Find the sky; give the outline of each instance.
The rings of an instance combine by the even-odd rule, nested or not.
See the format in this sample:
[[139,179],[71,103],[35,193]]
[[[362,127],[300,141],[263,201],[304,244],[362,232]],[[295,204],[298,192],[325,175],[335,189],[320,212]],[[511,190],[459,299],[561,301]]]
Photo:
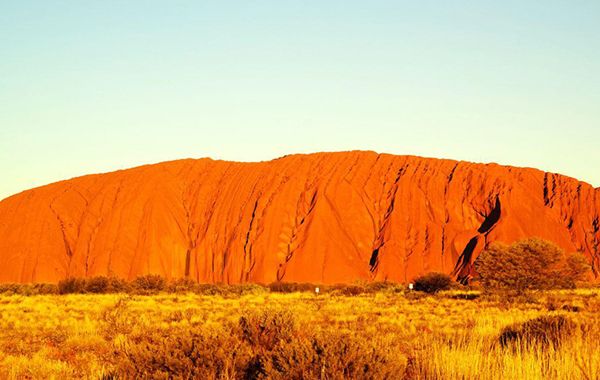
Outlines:
[[207,157],[241,161],[269,160],[286,154],[324,151],[363,150],[525,166],[563,173],[600,187],[600,1],[452,1],[313,0],[231,1],[14,1],[0,1],[0,199],[29,188],[72,177],[174,159]]

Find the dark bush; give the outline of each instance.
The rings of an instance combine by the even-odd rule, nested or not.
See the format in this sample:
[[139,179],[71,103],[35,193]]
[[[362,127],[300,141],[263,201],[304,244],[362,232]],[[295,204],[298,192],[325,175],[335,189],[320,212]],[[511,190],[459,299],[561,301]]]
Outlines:
[[55,284],[39,283],[37,284],[33,284],[32,286],[33,290],[33,294],[37,294],[41,295],[46,294],[58,294],[58,286]]
[[21,291],[23,285],[19,284],[9,283],[5,284],[0,284],[0,293],[3,294],[8,294],[10,295],[15,294],[22,294]]
[[109,278],[102,276],[96,276],[98,277],[93,277],[86,280],[85,291],[89,293],[107,293],[109,288]]
[[114,293],[127,292],[129,288],[128,283],[124,280],[114,277],[99,276],[95,276],[85,280],[85,291],[89,293]]
[[267,291],[266,287],[256,284],[247,283],[243,284],[229,285],[224,287],[224,289],[227,293],[232,295],[239,296],[249,294],[259,294]]
[[441,291],[450,289],[453,281],[449,275],[435,272],[430,273],[426,274],[419,277],[414,280],[414,289],[418,291],[422,291],[431,294]]
[[460,294],[455,294],[450,296],[451,299],[468,300],[475,300],[479,298],[480,296],[480,294],[474,293],[458,293]]
[[298,292],[314,292],[315,288],[320,286],[315,284],[307,283],[293,283],[279,282],[270,283],[267,287],[271,292],[287,293]]
[[382,281],[379,281],[375,282],[370,282],[365,285],[365,291],[371,293],[375,293],[385,291],[393,291],[402,290],[405,288],[404,287],[397,283],[393,282]]
[[60,294],[85,293],[86,283],[85,279],[79,278],[68,278],[60,281],[57,283],[59,295]]
[[218,294],[223,295],[227,292],[226,291],[222,285],[208,284],[198,284],[194,287],[194,291],[196,294],[205,295],[216,295]]
[[132,286],[134,291],[144,294],[149,294],[159,292],[165,290],[166,286],[166,281],[162,276],[158,275],[149,274],[149,275],[140,276],[136,278],[133,282]]
[[0,294],[13,294],[26,295],[28,296],[33,295],[56,294],[58,293],[58,288],[56,284],[47,284],[43,283],[29,284],[18,284],[10,283],[8,284],[0,284]]
[[166,290],[171,293],[178,293],[195,292],[198,284],[194,281],[188,278],[180,278],[172,281],[167,286]]
[[329,291],[335,294],[347,296],[355,296],[363,294],[367,291],[365,287],[359,285],[355,285],[337,284],[339,285],[334,285],[327,289]]
[[129,292],[131,288],[131,285],[125,280],[120,278],[114,277],[110,276],[112,277],[108,277],[108,292],[113,293],[122,293]]
[[499,337],[499,343],[504,347],[511,345],[519,344],[528,345],[537,344],[545,346],[551,345],[557,347],[567,338],[574,333],[576,326],[571,320],[561,315],[543,316],[522,323],[509,326],[503,329]]

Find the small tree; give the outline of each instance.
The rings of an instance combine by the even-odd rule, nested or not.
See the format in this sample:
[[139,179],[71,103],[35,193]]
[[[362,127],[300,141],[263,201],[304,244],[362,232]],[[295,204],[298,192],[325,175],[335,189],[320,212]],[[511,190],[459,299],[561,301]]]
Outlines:
[[478,275],[478,279],[486,289],[511,289],[519,293],[532,289],[542,289],[568,287],[573,287],[576,281],[582,280],[590,268],[584,257],[579,254],[566,255],[562,249],[553,243],[536,238],[525,239],[508,246],[501,243],[495,243],[481,253],[474,264]]
[[446,274],[434,272],[431,272],[416,278],[414,281],[414,290],[421,291],[432,294],[444,290],[448,290],[452,283],[451,277]]

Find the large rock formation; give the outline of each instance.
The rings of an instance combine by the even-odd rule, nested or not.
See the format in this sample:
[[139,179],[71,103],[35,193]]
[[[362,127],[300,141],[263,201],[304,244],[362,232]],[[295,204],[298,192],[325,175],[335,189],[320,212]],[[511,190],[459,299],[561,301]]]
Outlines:
[[590,259],[596,272],[600,267],[600,190],[571,178],[530,169],[364,152],[345,152],[287,156],[268,162],[250,163],[216,161],[209,159],[173,161],[104,174],[85,176],[26,191],[0,201],[0,282],[55,282],[68,276],[114,275],[130,279],[142,274],[157,273],[172,278],[187,276],[201,282],[260,282],[287,281],[332,283],[359,280],[389,280],[405,282],[424,272],[443,271],[464,279],[469,275],[473,261],[486,245],[497,240],[509,243],[520,238],[535,236],[554,241],[568,251],[583,251]]

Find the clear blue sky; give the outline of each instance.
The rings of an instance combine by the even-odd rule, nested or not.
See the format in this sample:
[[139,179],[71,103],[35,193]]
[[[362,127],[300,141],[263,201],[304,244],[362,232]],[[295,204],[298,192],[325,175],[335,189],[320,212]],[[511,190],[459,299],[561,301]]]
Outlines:
[[359,149],[535,167],[572,176],[600,186],[600,1],[322,1],[74,1],[17,1],[0,1],[0,199],[30,187],[80,175],[172,159],[207,156],[231,160],[266,160],[290,153]]

